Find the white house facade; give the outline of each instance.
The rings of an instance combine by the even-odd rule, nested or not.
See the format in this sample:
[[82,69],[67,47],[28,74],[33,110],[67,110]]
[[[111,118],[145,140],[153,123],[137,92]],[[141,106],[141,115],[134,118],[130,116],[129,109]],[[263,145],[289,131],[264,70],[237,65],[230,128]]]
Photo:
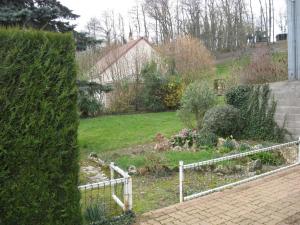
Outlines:
[[[117,81],[123,80],[124,79],[133,81],[136,77],[137,74],[140,74],[141,70],[145,64],[153,60],[157,61],[158,57],[158,54],[148,41],[144,38],[138,38],[140,39],[129,41],[128,43],[110,51],[105,56],[100,59],[94,67],[92,73],[92,81],[103,84],[112,84]],[[109,105],[108,94],[104,94],[102,97],[104,105],[107,107]]]

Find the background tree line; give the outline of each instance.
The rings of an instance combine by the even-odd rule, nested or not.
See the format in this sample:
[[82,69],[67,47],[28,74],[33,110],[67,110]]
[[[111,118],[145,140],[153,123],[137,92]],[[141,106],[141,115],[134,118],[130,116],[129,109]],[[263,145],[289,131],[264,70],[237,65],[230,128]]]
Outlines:
[[178,36],[188,35],[202,40],[206,47],[213,52],[222,51],[230,51],[243,48],[248,44],[255,43],[255,41],[265,41],[269,42],[275,39],[275,25],[278,24],[282,33],[286,31],[286,16],[281,10],[279,14],[279,19],[275,21],[275,17],[274,0],[259,0],[259,9],[254,9],[254,0],[139,0],[129,13],[130,17],[127,25],[122,15],[114,13],[114,11],[104,11],[99,18],[91,18],[87,25],[87,31],[93,38],[100,37],[108,44],[126,42],[127,34],[125,34],[126,28],[129,27],[129,36],[143,36],[147,37],[156,44],[170,42]]

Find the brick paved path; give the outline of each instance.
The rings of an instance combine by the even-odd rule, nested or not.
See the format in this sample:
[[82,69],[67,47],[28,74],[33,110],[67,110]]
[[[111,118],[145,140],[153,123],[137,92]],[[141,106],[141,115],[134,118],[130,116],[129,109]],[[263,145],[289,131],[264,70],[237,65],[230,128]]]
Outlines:
[[189,224],[193,225],[202,224],[216,225],[218,224],[231,225],[235,224],[242,225],[258,225],[262,224],[275,225],[300,225],[300,166],[245,184],[233,188],[179,204],[174,205],[169,207],[153,211],[142,215],[137,224],[143,225],[168,224],[176,224],[180,225]]

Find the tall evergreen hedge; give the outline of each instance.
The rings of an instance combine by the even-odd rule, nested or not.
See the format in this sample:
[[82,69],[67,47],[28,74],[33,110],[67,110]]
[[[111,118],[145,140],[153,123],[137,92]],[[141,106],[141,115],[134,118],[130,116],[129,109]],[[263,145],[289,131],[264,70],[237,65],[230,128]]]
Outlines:
[[8,29],[0,28],[0,35],[0,224],[11,225],[74,225],[81,224],[80,207],[79,203],[80,194],[77,188],[78,180],[78,158],[77,135],[78,122],[76,106],[77,91],[76,84],[76,70],[74,54],[74,42],[71,35],[28,30]]

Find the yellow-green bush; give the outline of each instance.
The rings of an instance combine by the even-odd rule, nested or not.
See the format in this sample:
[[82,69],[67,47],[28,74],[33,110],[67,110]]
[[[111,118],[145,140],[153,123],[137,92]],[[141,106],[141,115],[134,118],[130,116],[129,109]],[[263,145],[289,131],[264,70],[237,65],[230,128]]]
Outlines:
[[183,87],[182,83],[178,80],[174,79],[170,79],[166,84],[164,87],[164,92],[165,90],[164,97],[164,102],[165,106],[169,109],[175,109],[179,107],[181,98],[183,93]]

